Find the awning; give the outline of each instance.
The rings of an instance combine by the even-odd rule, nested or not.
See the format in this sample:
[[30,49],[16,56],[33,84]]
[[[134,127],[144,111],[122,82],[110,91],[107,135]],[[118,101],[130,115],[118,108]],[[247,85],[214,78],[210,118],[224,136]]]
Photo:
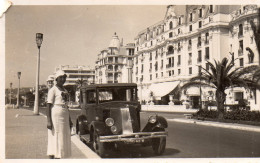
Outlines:
[[168,94],[174,89],[175,89],[180,82],[181,81],[172,81],[174,82],[170,82],[156,83],[151,85],[150,87],[150,91],[154,92],[153,93],[153,96],[158,97],[162,97]]
[[191,87],[187,89],[186,94],[190,96],[200,96],[200,91],[199,87]]

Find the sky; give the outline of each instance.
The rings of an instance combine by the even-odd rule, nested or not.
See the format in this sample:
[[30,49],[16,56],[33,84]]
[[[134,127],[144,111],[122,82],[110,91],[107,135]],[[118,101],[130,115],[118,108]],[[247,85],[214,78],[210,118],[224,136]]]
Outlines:
[[5,17],[5,87],[9,88],[11,81],[13,84],[13,88],[18,88],[18,81],[17,72],[21,72],[20,87],[31,87],[35,86],[36,78],[36,71],[38,50],[35,39],[37,33],[43,33],[43,40],[40,53],[40,84],[46,84],[47,77],[54,72],[55,67],[59,65],[84,65],[94,67],[97,54],[102,50],[108,47],[110,41],[116,31],[120,41],[122,37],[124,44],[130,43],[134,43],[134,39],[139,32],[156,23],[164,19],[167,5],[89,5],[80,5],[76,6],[66,5],[16,5],[7,10]]

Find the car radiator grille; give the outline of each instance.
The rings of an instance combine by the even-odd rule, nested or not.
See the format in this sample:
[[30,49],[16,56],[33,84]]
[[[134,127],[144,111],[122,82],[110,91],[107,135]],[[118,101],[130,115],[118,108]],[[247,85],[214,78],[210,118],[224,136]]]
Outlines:
[[123,134],[129,134],[133,133],[132,120],[130,115],[129,108],[121,108],[122,124],[122,130]]

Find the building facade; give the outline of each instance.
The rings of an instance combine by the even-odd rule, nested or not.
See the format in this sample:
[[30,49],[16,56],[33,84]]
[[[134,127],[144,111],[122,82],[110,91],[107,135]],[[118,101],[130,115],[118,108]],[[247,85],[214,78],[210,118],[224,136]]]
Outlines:
[[[178,95],[173,92],[178,92],[178,87],[188,80],[192,77],[198,75],[199,71],[199,66],[209,70],[208,61],[220,60],[225,57],[232,58],[238,58],[235,62],[236,66],[246,66],[255,64],[259,64],[259,57],[249,21],[252,20],[259,25],[257,17],[257,5],[236,6],[224,5],[197,5],[177,6],[169,5],[167,9],[164,19],[140,32],[135,39],[135,49],[133,73],[133,79],[138,85],[140,101],[147,103],[152,98],[166,105],[169,101],[169,95],[173,95],[175,98],[184,102],[188,102],[190,107],[198,109],[200,100],[205,101],[214,99],[214,91],[207,88],[189,88],[186,92],[182,92]],[[241,98],[245,98],[250,101],[251,108],[260,108],[260,95],[258,91],[254,93],[245,90],[241,88],[238,88],[227,91],[228,96],[227,103],[235,103]],[[246,49],[251,48],[251,53]]]
[[132,63],[134,54],[134,50],[135,46],[132,42],[126,45],[123,45],[123,41],[120,41],[119,38],[115,33],[110,42],[109,46],[100,52],[96,61],[95,68],[95,79],[97,84],[106,83],[131,83],[132,81],[132,69],[133,65]]
[[[63,70],[67,75],[66,82],[64,83],[64,87],[68,90],[71,96],[71,97],[70,101],[75,102],[79,101],[78,100],[77,88],[80,84],[86,83],[84,84],[91,84],[95,83],[95,69],[88,67],[90,66],[78,65],[73,66],[69,65],[60,65],[55,68],[54,74],[59,70]],[[46,81],[49,82],[50,84],[50,81]],[[54,82],[55,84],[55,79]]]

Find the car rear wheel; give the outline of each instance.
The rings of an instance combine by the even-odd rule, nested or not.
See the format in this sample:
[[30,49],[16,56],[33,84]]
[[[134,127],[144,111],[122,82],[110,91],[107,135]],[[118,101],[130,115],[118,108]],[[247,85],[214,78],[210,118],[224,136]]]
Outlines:
[[93,134],[93,140],[94,138],[93,143],[93,148],[96,153],[101,157],[103,157],[105,153],[104,143],[100,142],[100,139],[98,134],[95,130]]
[[[164,153],[166,145],[166,137],[161,137],[163,138],[156,138],[152,139],[152,146],[153,150],[156,155],[162,155]],[[161,130],[161,131],[165,131],[163,130],[165,129]]]

